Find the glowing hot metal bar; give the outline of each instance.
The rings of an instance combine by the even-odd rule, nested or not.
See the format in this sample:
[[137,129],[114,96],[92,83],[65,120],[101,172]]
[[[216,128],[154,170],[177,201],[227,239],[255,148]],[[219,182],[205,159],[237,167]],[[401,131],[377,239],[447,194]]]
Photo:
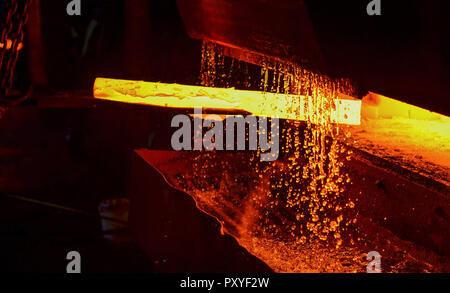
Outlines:
[[[94,85],[94,98],[128,103],[149,105],[176,108],[193,108],[200,107],[212,109],[233,110],[242,110],[257,116],[277,117],[284,119],[316,121],[318,115],[312,116],[307,113],[314,113],[312,99],[304,96],[280,94],[254,91],[238,90],[231,88],[217,88],[138,81],[97,78]],[[361,101],[350,97],[343,96],[335,100],[335,104],[329,116],[330,122],[354,125],[359,125],[361,116]]]

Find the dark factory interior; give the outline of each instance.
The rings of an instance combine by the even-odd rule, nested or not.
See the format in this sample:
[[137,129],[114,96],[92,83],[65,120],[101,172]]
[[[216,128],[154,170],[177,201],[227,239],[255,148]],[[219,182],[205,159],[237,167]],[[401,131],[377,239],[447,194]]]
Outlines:
[[[367,253],[374,251],[382,255],[381,272],[396,273],[450,272],[450,27],[444,1],[382,0],[381,15],[368,15],[369,0],[326,1],[318,0],[80,0],[80,15],[68,15],[68,0],[0,0],[0,272],[37,272],[66,273],[70,260],[67,253],[75,250],[81,257],[81,271],[95,273],[241,273],[366,272]],[[217,151],[173,150],[174,116],[180,113],[190,118],[198,106],[207,114],[280,117],[280,154],[275,162],[259,162],[260,150]],[[333,117],[335,108],[319,109],[313,116],[302,117],[295,103],[303,100],[325,103],[346,103],[345,116]]]

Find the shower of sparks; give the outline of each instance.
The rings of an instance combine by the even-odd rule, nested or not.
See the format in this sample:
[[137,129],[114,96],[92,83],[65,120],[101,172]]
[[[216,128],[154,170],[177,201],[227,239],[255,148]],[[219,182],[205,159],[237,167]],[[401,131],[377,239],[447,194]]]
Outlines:
[[[242,158],[237,154],[228,154],[226,159],[216,151],[193,153],[192,171],[181,175],[167,175],[170,182],[193,197],[200,209],[215,217],[222,225],[222,231],[230,234],[251,253],[263,260],[277,272],[334,271],[354,271],[361,267],[354,259],[359,257],[358,253],[350,253],[351,247],[357,239],[352,233],[352,226],[356,221],[354,208],[355,203],[343,199],[342,194],[352,179],[341,169],[351,153],[342,143],[349,135],[339,124],[360,124],[361,101],[351,98],[355,93],[348,80],[335,80],[301,67],[271,62],[268,58],[261,70],[261,80],[252,85],[247,65],[235,60],[227,65],[220,46],[205,42],[202,51],[200,86],[190,86],[97,78],[93,92],[96,98],[124,102],[178,108],[190,108],[201,107],[214,109],[241,110],[256,115],[286,118],[285,125],[281,130],[280,160],[272,162],[260,162],[258,151]],[[349,262],[354,262],[355,266],[343,268],[339,262],[324,260],[324,253],[343,257],[341,248],[345,243]],[[232,80],[245,89],[257,86],[261,90],[234,90]],[[240,163],[236,165],[233,161],[237,156]]]
[[[328,243],[334,243],[338,248],[342,243],[341,233],[354,219],[344,219],[344,210],[355,207],[353,202],[342,203],[340,197],[345,185],[350,183],[350,177],[341,171],[346,157],[350,154],[336,138],[340,135],[339,125],[335,124],[336,105],[339,105],[341,96],[354,94],[351,84],[346,80],[333,80],[324,75],[312,72],[299,66],[288,65],[267,59],[261,70],[260,88],[266,93],[260,99],[259,104],[269,105],[274,113],[293,113],[307,121],[306,126],[298,121],[290,121],[287,128],[283,129],[284,145],[282,151],[288,163],[276,168],[255,161],[257,172],[261,181],[270,181],[270,188],[254,198],[254,205],[260,209],[258,219],[252,219],[253,224],[247,227],[259,227],[266,233],[276,235],[279,229],[290,232],[292,243],[302,245],[311,240],[318,239]],[[201,85],[214,86],[213,82],[220,79],[217,75],[224,63],[222,54],[220,46],[205,42],[203,47],[201,81]],[[284,205],[295,217],[289,226],[286,222],[276,223],[271,215],[278,205]],[[273,104],[273,96],[282,94],[290,98],[291,103]],[[311,97],[307,108],[304,103],[299,102],[303,96]],[[359,108],[354,112],[345,114],[346,118],[351,114],[356,114],[359,125]]]

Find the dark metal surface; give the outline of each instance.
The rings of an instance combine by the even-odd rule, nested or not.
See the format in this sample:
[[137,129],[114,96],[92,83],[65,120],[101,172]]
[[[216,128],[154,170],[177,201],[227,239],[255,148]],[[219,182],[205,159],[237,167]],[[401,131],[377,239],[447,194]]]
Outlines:
[[298,1],[294,0],[269,1],[261,0],[250,0],[246,1],[234,0],[177,0],[179,9],[187,31],[192,38],[211,41],[223,45],[233,52],[229,54],[239,54],[238,59],[258,64],[258,57],[262,55],[277,59],[311,65],[317,68],[323,68],[323,62],[308,14],[303,0]]
[[[162,176],[147,161],[153,154],[158,161],[163,161],[180,153],[174,152],[164,152],[139,150],[133,153],[131,157],[128,191],[130,198],[130,228],[137,243],[150,259],[156,259],[158,272],[173,273],[182,273],[186,272],[195,273],[209,272],[224,273],[248,273],[252,272],[267,273],[272,271],[265,263],[249,253],[242,247],[229,235],[220,235],[220,224],[213,218],[198,209],[194,200],[188,195],[169,186]],[[174,166],[176,170],[182,166]]]
[[449,27],[445,20],[443,1],[429,1],[425,4],[418,0],[383,1],[382,16],[367,16],[366,7],[369,1],[353,0],[344,1],[312,0],[280,0],[276,1],[256,0],[176,0],[187,32],[193,38],[211,41],[225,46],[225,54],[246,62],[261,65],[265,60],[262,55],[274,60],[284,60],[306,64],[333,77],[347,77],[356,82],[360,90],[360,97],[370,91],[378,93],[446,115],[450,115],[450,89],[448,82],[450,75],[448,68],[449,52]]
[[[195,186],[203,186],[199,177],[192,176],[195,158],[200,153],[139,149],[134,155],[130,169],[131,225],[140,247],[150,255],[159,254],[178,261],[166,265],[168,270],[178,271],[182,262],[201,269],[210,263],[212,257],[217,262],[213,265],[223,269],[223,256],[219,258],[208,255],[222,249],[227,253],[226,259],[235,264],[231,268],[241,267],[243,271],[248,270],[260,271],[261,268],[252,256],[247,254],[240,260],[236,243],[220,236],[219,228],[232,236],[244,247],[252,253],[252,249],[246,246],[244,240],[248,232],[240,226],[248,221],[241,217],[251,195],[244,190],[235,189],[227,184],[227,176],[237,182],[245,178],[249,179],[247,185],[251,185],[253,173],[247,171],[247,163],[243,154],[217,153],[215,159],[240,167],[223,177],[223,184],[234,191],[221,195],[219,187],[210,186],[205,189],[218,191],[209,193],[208,200],[214,194],[214,200],[204,201],[201,196],[185,190],[176,178],[183,178],[182,182],[188,181]],[[384,272],[448,272],[449,241],[448,200],[443,193],[408,179],[405,174],[378,165],[355,153],[345,167],[352,181],[341,196],[342,203],[350,198],[355,204],[356,233],[360,239],[353,244],[344,244],[339,261],[344,262],[346,253],[355,253],[355,258],[350,262],[359,270],[366,270],[357,264],[358,250],[362,253],[371,250],[378,250],[383,254]],[[286,208],[281,204],[272,207],[263,217],[273,219],[283,218],[281,229],[276,240],[289,245],[290,215],[293,211]],[[314,258],[312,248],[306,245],[300,247],[306,254],[311,248],[311,257]],[[210,180],[217,178],[217,174],[207,172]],[[263,255],[262,260],[270,262],[271,256]],[[205,242],[209,243],[208,249],[201,250]],[[277,164],[288,164],[285,160]],[[143,161],[138,159],[136,155],[142,157]],[[332,254],[332,248],[327,253]],[[217,205],[211,205],[216,201]]]

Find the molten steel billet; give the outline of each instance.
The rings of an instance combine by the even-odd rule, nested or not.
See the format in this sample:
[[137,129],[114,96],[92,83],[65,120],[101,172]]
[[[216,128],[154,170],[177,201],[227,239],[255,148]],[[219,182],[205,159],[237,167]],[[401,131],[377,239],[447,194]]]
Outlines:
[[[232,88],[218,88],[139,81],[97,78],[94,87],[94,98],[128,103],[177,108],[195,108],[199,107],[222,110],[240,110],[248,112],[256,116],[278,117],[284,119],[310,121],[316,121],[317,117],[323,117],[315,107],[311,97],[244,90],[236,90]],[[331,102],[329,121],[323,121],[317,120],[317,123],[325,123],[329,122],[352,125],[359,125],[361,117],[361,101],[347,96],[341,95],[339,99]]]

